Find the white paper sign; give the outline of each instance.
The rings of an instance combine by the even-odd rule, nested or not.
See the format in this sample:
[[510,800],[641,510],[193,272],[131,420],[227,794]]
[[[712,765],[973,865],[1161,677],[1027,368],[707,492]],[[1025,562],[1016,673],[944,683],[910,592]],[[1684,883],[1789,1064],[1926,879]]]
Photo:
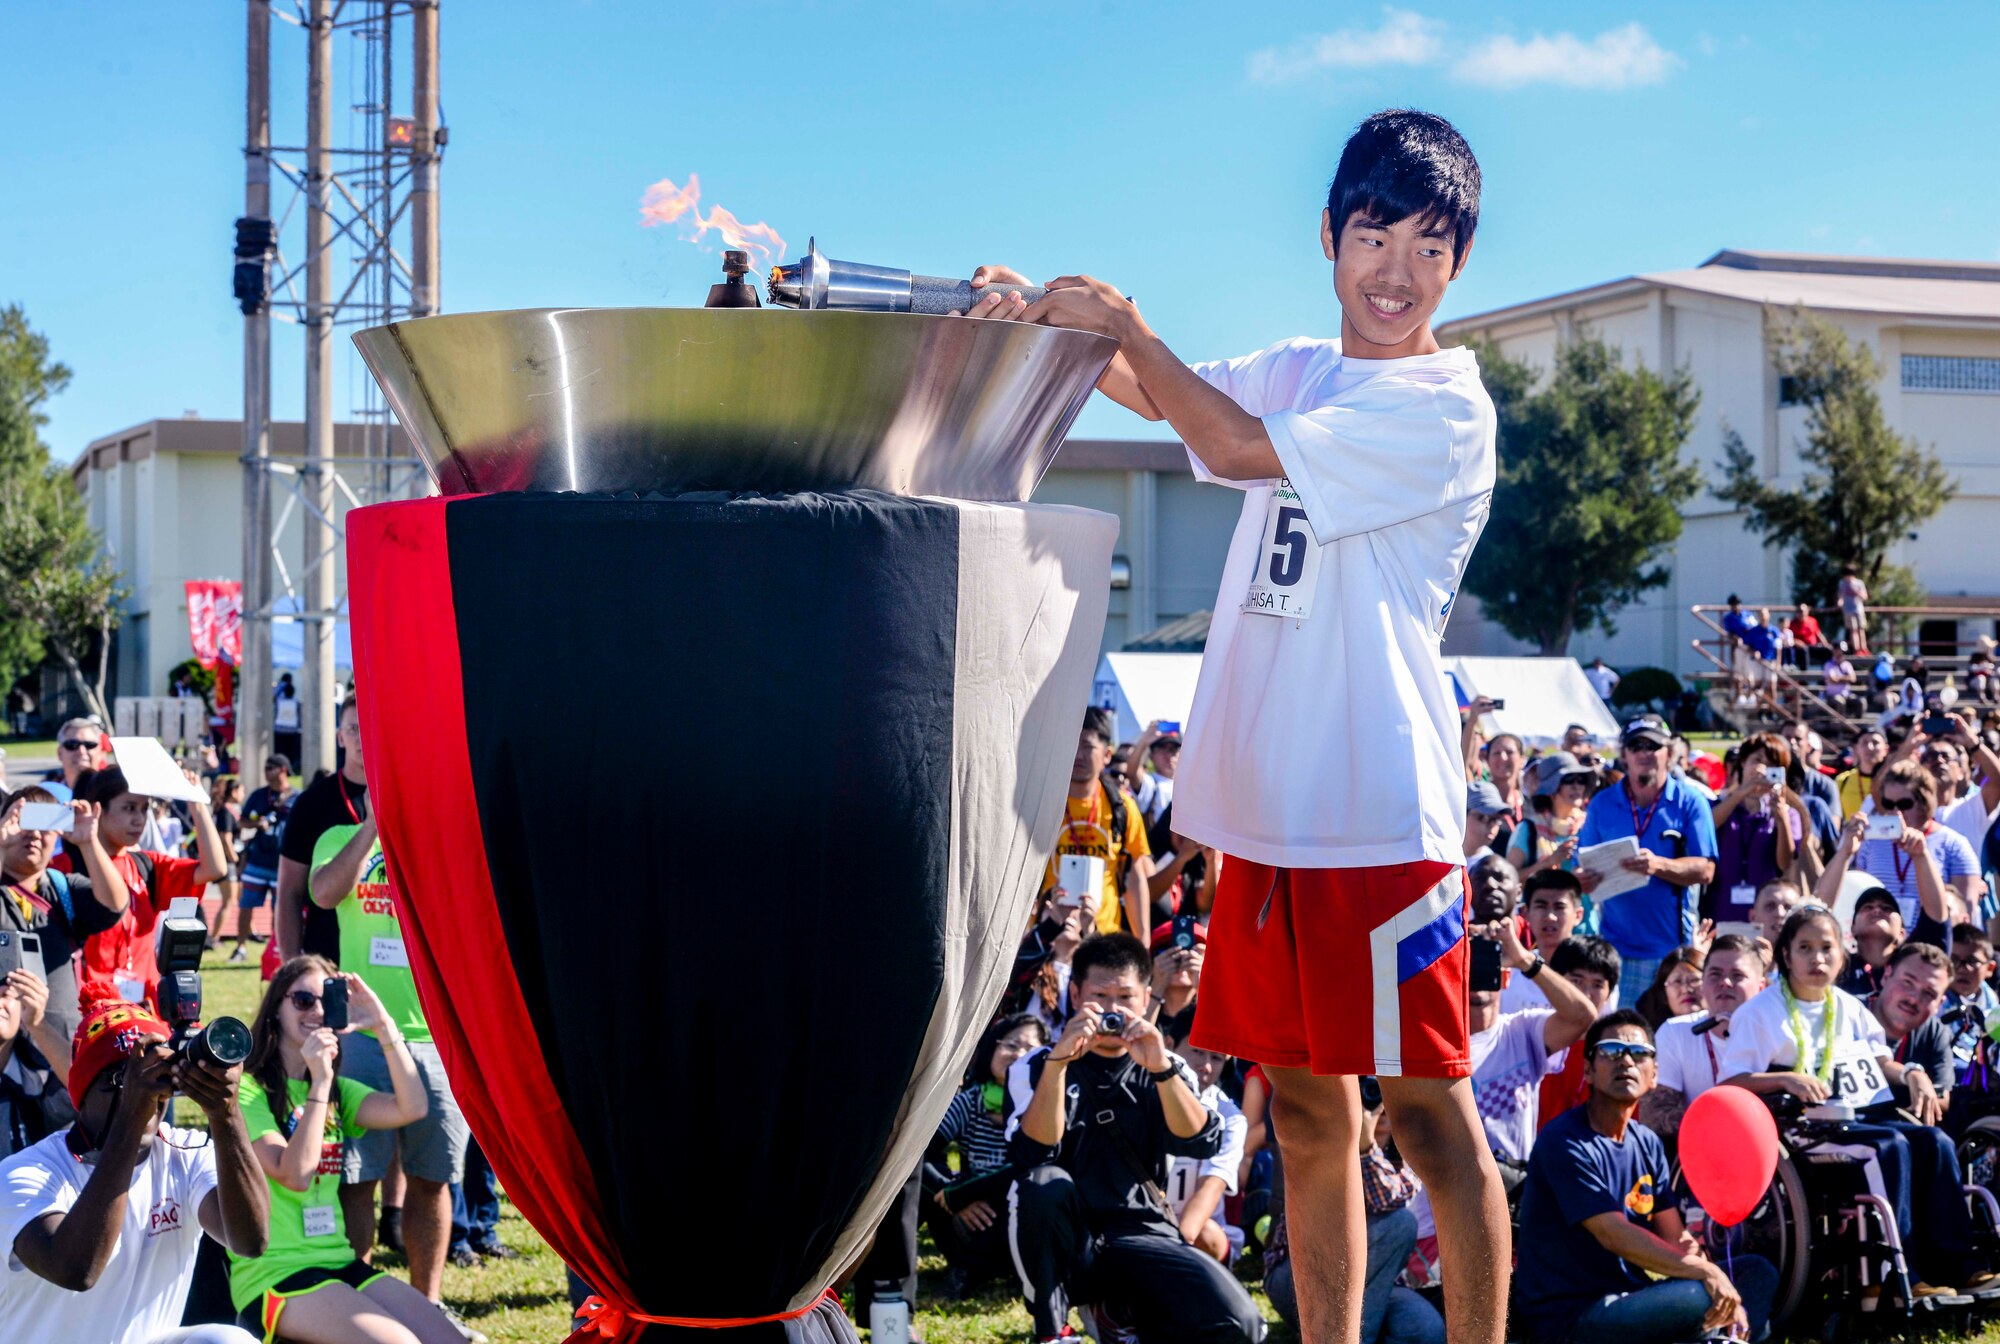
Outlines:
[[1636,837],[1628,836],[1605,841],[1582,849],[1577,854],[1578,869],[1599,873],[1603,880],[1590,894],[1593,901],[1601,902],[1645,886],[1650,880],[1645,874],[1628,870],[1622,867],[1623,860],[1637,857],[1640,847]]
[[378,967],[408,968],[409,964],[406,947],[403,939],[376,936],[370,939],[370,965]]
[[159,742],[153,737],[112,737],[111,744],[115,760],[125,777],[129,791],[142,797],[204,803],[209,800],[201,786],[187,779],[181,768]]
[[324,1237],[334,1235],[337,1230],[335,1208],[331,1206],[308,1206],[303,1208],[303,1232],[305,1237],[312,1238]]

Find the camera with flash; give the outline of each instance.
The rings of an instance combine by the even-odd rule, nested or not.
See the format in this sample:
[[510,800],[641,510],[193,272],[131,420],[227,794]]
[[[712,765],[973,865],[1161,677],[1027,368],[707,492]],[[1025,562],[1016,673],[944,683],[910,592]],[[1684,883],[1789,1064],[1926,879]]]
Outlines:
[[172,1029],[171,1047],[194,1063],[211,1063],[222,1070],[244,1063],[251,1049],[251,1034],[247,1025],[235,1017],[224,1016],[202,1025],[202,982],[199,968],[207,937],[206,925],[199,917],[171,916],[161,921],[156,954],[161,976],[156,998],[162,1020]]

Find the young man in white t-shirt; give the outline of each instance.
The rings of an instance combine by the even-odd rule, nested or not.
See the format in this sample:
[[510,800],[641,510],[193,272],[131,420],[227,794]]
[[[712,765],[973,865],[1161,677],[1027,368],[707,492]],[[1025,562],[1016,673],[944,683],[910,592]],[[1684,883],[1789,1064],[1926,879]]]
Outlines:
[[1669,1019],[1657,1032],[1658,1082],[1640,1101],[1639,1117],[1648,1127],[1669,1138],[1676,1134],[1688,1105],[1720,1082],[1721,1058],[1729,1039],[1729,1021],[1738,1008],[1764,988],[1769,971],[1760,941],[1741,935],[1727,934],[1716,937],[1704,962],[1701,992],[1702,1010]]
[[[239,1069],[193,1064],[167,1047],[168,1027],[145,1006],[106,998],[88,1004],[76,1036],[69,1086],[78,1116],[70,1127],[0,1162],[0,1340],[110,1341],[114,1344],[256,1344],[253,1335],[233,1325],[178,1327],[204,1233],[240,1256],[260,1256],[268,1242],[269,1186],[252,1148],[237,1100]],[[208,1136],[164,1124],[169,1098],[176,1089],[200,1106],[209,1119]]]
[[1438,656],[1441,634],[1489,510],[1495,473],[1495,417],[1470,349],[1440,349],[1430,319],[1469,255],[1478,216],[1479,168],[1467,143],[1446,120],[1419,112],[1390,110],[1364,120],[1343,150],[1318,231],[1341,310],[1340,340],[1292,338],[1245,357],[1188,366],[1153,332],[1118,288],[1087,276],[1060,277],[1034,306],[997,291],[1024,278],[994,267],[973,276],[993,288],[972,315],[1021,318],[1111,335],[1121,347],[1098,387],[1121,404],[1180,433],[1197,479],[1243,490],[1244,505],[1225,566],[1175,785],[1175,831],[1223,854],[1194,1043],[1265,1064],[1273,1080],[1276,1125],[1284,1135],[1294,1269],[1305,1335],[1317,1342],[1356,1334],[1366,1245],[1359,1153],[1359,1076],[1377,1075],[1397,1122],[1399,1147],[1434,1195],[1454,1340],[1498,1344],[1504,1324],[1507,1212],[1469,1086],[1463,853],[1464,779],[1457,709]]

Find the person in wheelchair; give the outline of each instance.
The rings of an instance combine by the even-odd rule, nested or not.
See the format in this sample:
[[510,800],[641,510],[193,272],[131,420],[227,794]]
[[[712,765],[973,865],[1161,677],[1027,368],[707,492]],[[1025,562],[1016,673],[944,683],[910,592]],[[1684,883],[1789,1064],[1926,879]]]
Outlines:
[[1920,1095],[1931,1082],[1919,1069],[1899,1063],[1888,1047],[1880,1024],[1860,1001],[1836,986],[1845,956],[1840,927],[1825,906],[1808,903],[1786,920],[1776,951],[1781,980],[1737,1009],[1719,1063],[1724,1082],[1765,1096],[1784,1092],[1810,1108],[1836,1103],[1860,1119],[1840,1126],[1840,1143],[1870,1148],[1875,1156],[1885,1196],[1893,1210],[1913,1281],[1911,1296],[2000,1295],[2000,1280],[1974,1248],[1974,1228],[1965,1201],[1957,1154],[1950,1140],[1936,1127],[1895,1118],[1894,1088],[1914,1085]]
[[1766,1260],[1750,1253],[1736,1254],[1728,1271],[1708,1258],[1686,1228],[1670,1194],[1671,1173],[1663,1143],[1633,1116],[1656,1079],[1657,1062],[1651,1032],[1639,1013],[1620,1009],[1593,1023],[1581,1046],[1589,1063],[1590,1100],[1550,1122],[1536,1141],[1521,1202],[1514,1314],[1534,1341],[1589,1341],[1593,1344],[1692,1339],[1704,1331],[1734,1328],[1742,1338],[1761,1339],[1767,1334],[1778,1271]]

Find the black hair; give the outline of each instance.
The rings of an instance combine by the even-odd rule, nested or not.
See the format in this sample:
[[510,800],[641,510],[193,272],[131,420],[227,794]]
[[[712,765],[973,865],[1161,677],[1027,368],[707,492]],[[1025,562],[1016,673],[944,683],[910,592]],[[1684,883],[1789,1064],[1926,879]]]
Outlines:
[[1095,736],[1102,745],[1113,746],[1116,741],[1114,722],[1111,712],[1101,707],[1093,706],[1085,709],[1081,729],[1082,735]]
[[1566,893],[1581,898],[1582,887],[1578,874],[1559,868],[1552,867],[1543,869],[1530,876],[1524,885],[1522,896],[1523,906],[1527,904],[1535,893],[1549,889],[1560,889]]
[[1633,1009],[1618,1009],[1597,1019],[1586,1032],[1583,1044],[1586,1060],[1590,1057],[1601,1040],[1612,1031],[1625,1027],[1635,1027],[1642,1031],[1648,1043],[1654,1042],[1654,1032],[1643,1016]]
[[264,767],[267,771],[275,767],[282,769],[285,773],[289,774],[293,765],[288,757],[281,753],[272,753],[266,760]]
[[1001,1042],[1015,1031],[1025,1026],[1033,1026],[1040,1036],[1042,1045],[1049,1044],[1049,1033],[1045,1024],[1031,1013],[1022,1012],[1001,1017],[992,1023],[981,1036],[973,1054],[967,1075],[970,1085],[978,1086],[990,1080],[993,1058]]
[[39,784],[30,783],[9,794],[0,795],[0,814],[3,814],[17,802],[51,804],[58,801],[54,794]]
[[1092,970],[1102,969],[1116,974],[1129,969],[1137,976],[1142,984],[1150,984],[1151,958],[1145,947],[1136,937],[1123,932],[1102,935],[1088,940],[1074,955],[1071,968],[1071,984],[1080,986]]
[[78,778],[73,790],[75,797],[83,801],[104,806],[129,792],[129,787],[121,768],[114,765],[103,769],[83,772]]
[[1843,933],[1833,912],[1826,905],[1815,902],[1807,902],[1796,908],[1787,918],[1780,931],[1774,951],[1778,970],[1783,977],[1789,978],[1791,946],[1800,931],[1812,921],[1824,919],[1834,927],[1835,933],[1834,941],[1838,956],[1835,972],[1836,980],[1847,959]]
[[1550,960],[1550,969],[1553,973],[1566,976],[1573,971],[1587,971],[1603,975],[1611,991],[1616,991],[1621,973],[1622,962],[1618,951],[1605,939],[1586,935],[1572,935],[1559,944]]
[[1981,950],[1988,956],[1994,955],[1994,941],[1986,935],[1986,931],[1977,924],[1952,924],[1952,946],[1956,947],[1963,942]]
[[1463,136],[1444,117],[1409,109],[1390,109],[1369,116],[1356,129],[1343,150],[1327,199],[1331,232],[1336,242],[1347,222],[1358,213],[1370,223],[1387,227],[1412,217],[1450,237],[1455,275],[1473,238],[1478,221],[1481,178],[1478,163]]

